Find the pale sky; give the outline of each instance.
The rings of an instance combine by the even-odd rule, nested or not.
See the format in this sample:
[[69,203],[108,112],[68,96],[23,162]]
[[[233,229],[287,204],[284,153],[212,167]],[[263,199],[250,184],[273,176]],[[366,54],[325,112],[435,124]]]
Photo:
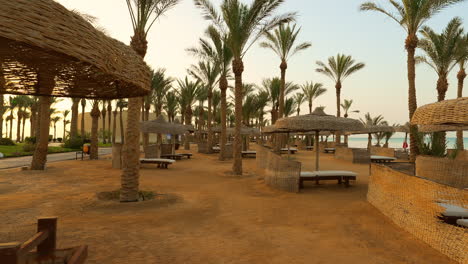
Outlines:
[[[286,80],[301,84],[307,81],[322,82],[329,90],[326,94],[318,99],[315,104],[326,106],[326,113],[336,114],[334,82],[315,72],[317,60],[326,61],[328,57],[341,53],[352,55],[357,61],[366,63],[366,68],[343,82],[342,99],[354,99],[354,109],[360,110],[362,114],[354,114],[350,117],[359,118],[369,111],[373,116],[381,114],[391,123],[404,123],[408,120],[406,62],[406,53],[404,49],[405,31],[393,21],[381,14],[370,12],[359,12],[358,7],[365,0],[286,0],[279,12],[298,11],[297,24],[303,28],[298,40],[312,42],[312,48],[290,59]],[[189,65],[198,61],[186,53],[186,48],[196,45],[208,24],[202,17],[200,11],[194,5],[192,0],[182,0],[180,4],[170,11],[155,24],[148,36],[149,48],[145,60],[153,68],[166,68],[169,75],[178,78],[183,78]],[[97,17],[97,23],[104,28],[110,36],[128,44],[132,33],[131,24],[125,0],[56,0],[66,7]],[[265,78],[279,76],[279,60],[271,50],[259,48],[257,43],[248,53],[244,61],[245,67],[244,78],[245,82],[253,82],[259,84]],[[437,76],[432,69],[421,64],[417,69],[417,90],[418,106],[436,101],[436,84]],[[460,16],[468,29],[468,1],[443,11],[426,24],[439,32],[455,16]],[[450,75],[447,98],[456,98],[456,67]],[[61,107],[70,106],[65,102],[58,105]],[[220,0],[214,0],[215,5],[219,5]],[[306,113],[306,103],[301,113]]]

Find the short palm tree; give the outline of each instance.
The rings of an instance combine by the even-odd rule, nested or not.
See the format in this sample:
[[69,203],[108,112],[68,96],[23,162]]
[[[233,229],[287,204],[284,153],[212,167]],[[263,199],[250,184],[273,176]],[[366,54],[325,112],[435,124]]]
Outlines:
[[68,123],[71,123],[66,121],[70,121],[66,119],[71,112],[70,110],[65,110],[62,112],[63,118],[63,123],[64,121],[63,128],[63,140],[65,140],[66,136],[66,127]]
[[[360,118],[361,123],[366,127],[376,126],[383,125],[384,119],[385,118],[381,115],[380,115],[373,117],[369,114],[371,113],[366,113],[364,119],[362,119]],[[367,147],[369,151],[372,145],[372,136],[369,132],[369,135],[368,145]],[[378,138],[377,134],[376,137],[377,138]]]
[[21,120],[23,121],[22,128],[22,140],[20,141],[24,142],[25,138],[25,130],[26,120],[30,118],[31,117],[31,113],[24,110],[22,114],[23,119]]
[[281,24],[271,32],[266,32],[265,35],[266,41],[260,43],[261,47],[270,49],[280,58],[281,62],[280,66],[281,74],[281,83],[279,99],[279,118],[282,118],[284,115],[285,99],[286,71],[288,67],[288,60],[293,56],[299,52],[307,49],[313,45],[308,42],[304,42],[296,45],[298,35],[301,29],[299,28],[296,29],[296,25],[291,26],[290,24]]
[[344,117],[347,118],[349,115],[349,113],[358,113],[361,111],[357,110],[350,110],[353,104],[353,100],[352,99],[350,100],[344,99],[344,101],[341,105],[341,106],[343,109],[344,113]]
[[164,107],[167,115],[170,122],[174,122],[175,121],[175,117],[178,111],[178,100],[177,96],[174,91],[171,91],[167,93],[165,97],[165,102]]
[[305,102],[306,98],[304,93],[298,92],[300,93],[295,94],[293,98],[295,102],[296,107],[296,111],[298,117],[300,114],[301,105]]
[[[281,86],[281,82],[280,78],[275,77],[270,79],[264,79],[260,88],[260,90],[266,92],[269,96],[269,102],[271,106],[271,119],[273,125],[278,118],[279,108],[279,97]],[[299,86],[291,82],[287,82],[285,90],[285,96],[287,96],[295,91],[299,89]]]
[[153,73],[152,84],[151,83],[152,89],[152,102],[154,106],[156,116],[161,115],[163,109],[165,97],[169,91],[172,87],[172,83],[174,79],[166,74],[166,69],[161,68]]
[[105,101],[102,101],[102,110],[99,112],[101,112],[102,120],[102,131],[103,143],[105,144],[107,143],[106,134],[106,118],[107,112],[106,105]]
[[[458,65],[459,63],[459,71],[457,75],[458,82],[457,97],[459,98],[463,97],[463,95],[464,81],[467,75],[466,72],[466,67],[468,63],[468,33],[466,33],[459,41],[459,46],[458,50],[460,59]],[[458,131],[456,132],[457,140],[457,148],[460,149],[464,149],[463,131]]]
[[59,116],[55,116],[51,118],[51,122],[53,123],[54,133],[54,141],[57,137],[56,136],[56,126],[59,121],[63,119]]
[[70,138],[73,138],[77,136],[78,132],[78,116],[80,100],[82,100],[79,98],[72,98],[71,117],[70,136]]
[[116,104],[116,106],[119,110],[119,118],[120,136],[121,137],[120,142],[122,144],[124,144],[125,140],[124,126],[123,117],[123,110],[128,106],[128,102],[127,101],[123,99],[119,99]]
[[296,102],[294,98],[292,96],[291,98],[287,98],[285,103],[284,114],[285,117],[288,117],[293,114],[296,110]]
[[267,105],[269,101],[269,95],[267,91],[261,90],[256,94],[257,101],[256,99],[257,118],[258,116],[259,126],[261,127],[265,125],[264,114],[265,116],[265,110],[264,110]]
[[[387,0],[389,4],[393,7],[394,11],[386,10],[384,7],[373,2],[365,2],[359,7],[363,11],[373,11],[381,13],[389,17],[401,26],[406,31],[407,35],[405,42],[405,47],[407,51],[407,74],[409,85],[408,92],[409,96],[408,97],[409,119],[411,119],[417,107],[416,90],[415,78],[416,80],[415,69],[416,62],[415,57],[415,53],[419,40],[417,34],[418,32],[430,18],[444,9],[456,3],[462,2],[465,0]],[[417,137],[417,130],[413,128],[410,135],[410,146],[411,150],[410,155],[410,161],[415,161],[415,158],[418,153],[418,149],[416,141]]]
[[432,68],[438,75],[437,86],[436,84],[438,95],[438,101],[444,101],[446,93],[448,89],[448,82],[447,77],[450,71],[458,64],[460,53],[456,50],[460,48],[459,43],[463,33],[462,22],[460,18],[456,17],[451,20],[441,34],[437,34],[434,30],[428,27],[423,27],[421,31],[423,38],[419,42],[419,48],[424,51],[425,56],[419,56],[416,58],[417,62],[421,62],[426,64]]
[[320,96],[324,94],[327,90],[323,85],[322,83],[306,82],[307,83],[301,86],[302,92],[305,96],[306,101],[307,99],[309,110],[309,114],[311,114],[313,110],[313,101]]
[[[179,98],[179,103],[181,111],[181,114],[184,118],[186,125],[191,125],[193,114],[193,110],[192,108],[196,101],[198,94],[200,90],[200,85],[198,81],[190,81],[186,76],[184,80],[178,80],[178,87],[177,94]],[[190,147],[189,141],[186,137],[184,144],[184,148],[188,150]]]
[[3,132],[4,132],[3,128],[4,114],[6,113],[7,109],[7,105],[5,103],[5,99],[3,94],[1,94],[0,97],[0,138],[3,138]]
[[[140,117],[140,111],[142,102],[141,98],[128,98],[127,123],[126,144],[124,145],[123,158],[125,166],[121,178],[121,183],[120,202],[133,202],[138,201],[139,185],[139,165],[140,137],[139,127]],[[147,40],[147,35],[157,19],[166,12],[177,4],[180,0],[126,0],[126,1],[132,24],[133,34],[130,45],[140,57],[144,58],[147,52],[148,43]]]
[[92,100],[92,109],[90,113],[92,119],[91,130],[91,138],[90,155],[90,159],[95,160],[99,159],[98,158],[98,131],[100,112],[99,107],[100,101],[98,100]]
[[223,0],[220,9],[220,14],[209,0],[194,0],[196,6],[203,10],[203,14],[205,18],[213,22],[214,26],[225,35],[226,44],[233,54],[232,68],[235,79],[235,128],[233,172],[236,175],[242,175],[242,158],[241,154],[242,146],[241,128],[242,124],[242,74],[244,70],[243,58],[253,44],[264,34],[280,24],[293,21],[295,14],[289,13],[278,16],[272,16],[273,13],[285,0],[255,0],[249,5],[240,2],[236,0]]
[[206,90],[206,98],[208,103],[207,124],[207,137],[208,153],[212,153],[213,139],[212,127],[213,111],[212,107],[213,101],[213,91],[214,87],[218,84],[221,70],[218,64],[211,62],[211,60],[207,60],[205,61],[200,61],[197,65],[193,65],[188,69],[188,73],[196,79],[203,83]]
[[81,135],[84,140],[85,132],[85,113],[86,103],[86,99],[84,98],[82,99],[81,100],[81,110],[82,108],[81,115]]

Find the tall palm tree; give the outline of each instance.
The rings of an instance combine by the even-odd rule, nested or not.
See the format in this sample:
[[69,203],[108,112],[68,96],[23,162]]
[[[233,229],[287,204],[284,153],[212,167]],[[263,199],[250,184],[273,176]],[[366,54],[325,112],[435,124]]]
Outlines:
[[116,103],[116,106],[113,111],[113,115],[112,132],[112,144],[114,145],[116,142],[117,120],[118,111],[118,107]]
[[266,41],[260,43],[261,47],[270,49],[280,58],[281,62],[280,66],[281,74],[281,83],[279,99],[279,110],[278,117],[281,118],[284,116],[285,99],[286,71],[288,67],[288,60],[293,56],[299,52],[304,50],[312,46],[312,44],[308,42],[301,43],[296,45],[297,37],[301,30],[301,28],[296,29],[296,25],[291,26],[288,24],[281,24],[271,32],[266,32],[265,35]]
[[71,123],[70,130],[70,138],[74,138],[77,136],[78,132],[78,116],[80,100],[82,99],[78,98],[72,98],[71,116],[71,120],[70,125]]
[[228,36],[226,32],[220,32],[215,26],[209,26],[206,31],[207,39],[200,39],[199,48],[192,48],[188,50],[191,53],[198,56],[203,59],[207,59],[212,61],[212,63],[218,66],[220,71],[219,86],[221,93],[221,114],[220,112],[221,120],[221,136],[219,160],[224,160],[227,141],[227,100],[228,78],[231,77],[231,65],[233,57],[233,53],[227,44],[227,40]]
[[106,105],[105,101],[102,101],[102,108],[101,112],[102,120],[102,139],[104,144],[108,143],[107,142],[106,135],[106,118],[107,112]]
[[124,107],[125,109],[128,105],[128,103],[127,101],[123,99],[119,99],[117,102],[116,106],[119,110],[119,118],[120,134],[121,138],[119,143],[124,144],[124,136],[125,138],[124,130],[123,113]]
[[305,96],[305,98],[308,102],[309,112],[309,114],[311,114],[313,110],[313,101],[320,96],[324,94],[327,90],[323,85],[322,83],[306,82],[305,84],[301,86],[302,92]]
[[13,115],[14,113],[14,112],[18,106],[18,103],[15,97],[11,96],[9,98],[9,103],[10,119],[9,117],[10,125],[9,138],[13,140],[13,120],[15,119]]
[[82,115],[81,118],[81,135],[84,140],[85,134],[85,113],[86,103],[86,99],[84,98],[82,99],[81,100]]
[[200,61],[197,65],[193,65],[188,69],[188,73],[202,83],[203,83],[207,93],[208,110],[207,117],[207,137],[208,153],[212,153],[213,140],[212,125],[212,118],[213,120],[212,110],[213,90],[219,81],[219,77],[221,72],[220,66],[208,60],[204,61]]
[[[179,102],[181,109],[181,115],[184,116],[185,124],[187,125],[191,125],[193,114],[193,110],[192,108],[196,100],[201,87],[198,81],[189,81],[188,76],[183,80],[177,80],[179,89],[177,91],[179,98]],[[184,144],[184,149],[190,149],[190,145],[187,137]]]
[[111,135],[112,131],[111,127],[112,119],[112,107],[111,100],[107,100],[107,112],[108,118],[107,122],[108,122],[107,126],[108,128],[107,139],[107,143],[111,143],[112,141]]
[[32,137],[36,137],[37,139],[38,130],[40,129],[36,129],[38,122],[38,118],[39,112],[38,114],[39,106],[39,97],[35,96],[32,96],[31,98],[30,113],[30,136]]
[[[47,157],[49,136],[49,132],[51,112],[51,105],[57,100],[53,98],[48,96],[40,96],[38,103],[38,117],[36,138],[36,147],[33,156],[31,164],[31,170],[44,170],[47,161]],[[43,84],[46,88],[51,89],[55,85],[54,81],[45,77],[39,77],[43,80]]]
[[[459,98],[463,97],[463,93],[464,81],[467,75],[466,72],[466,68],[468,61],[468,33],[466,33],[459,41],[459,47],[458,51],[460,56],[459,65],[459,71],[457,75],[458,82],[457,97]],[[463,132],[462,130],[456,132],[457,140],[457,148],[460,149],[464,149],[464,145]]]
[[[357,110],[350,110],[352,106],[353,102],[353,101],[351,98],[350,100],[344,99],[344,101],[341,105],[341,106],[343,109],[344,113],[344,117],[348,119],[349,113],[358,113],[361,111]],[[344,140],[344,142],[347,146],[348,142],[348,135],[345,135]]]
[[425,56],[418,56],[416,59],[417,62],[423,62],[432,68],[438,75],[438,79],[437,83],[438,101],[444,101],[446,93],[448,89],[448,82],[447,77],[451,70],[456,66],[460,59],[460,54],[457,50],[459,47],[459,41],[462,36],[463,31],[461,18],[455,17],[448,24],[441,34],[437,34],[434,30],[428,27],[424,27],[420,30],[423,37],[419,42],[418,47],[424,51]]
[[[63,114],[63,140],[65,140],[66,136],[66,125],[71,122],[66,122],[69,121],[67,118],[71,111],[69,110],[64,110],[62,114]],[[71,135],[71,130],[70,132],[70,137]]]
[[[427,21],[445,8],[454,4],[465,0],[399,0],[387,0],[393,7],[394,11],[390,11],[375,3],[371,2],[365,2],[359,7],[363,11],[373,11],[381,13],[389,17],[401,26],[406,31],[407,35],[405,42],[405,48],[407,51],[407,74],[409,84],[408,95],[409,121],[411,119],[417,107],[415,76],[415,67],[416,63],[415,58],[415,53],[419,40],[417,34]],[[415,158],[418,153],[418,149],[416,141],[417,128],[413,127],[410,134],[410,161],[415,161]]]
[[284,112],[284,116],[287,117],[293,114],[296,110],[296,102],[294,98],[287,98],[285,104]]
[[241,154],[242,146],[241,128],[242,124],[242,74],[244,70],[243,58],[253,44],[264,34],[280,24],[294,21],[295,13],[289,13],[278,16],[272,16],[273,13],[285,0],[255,0],[249,5],[240,2],[236,0],[223,0],[220,9],[220,14],[209,0],[194,0],[196,6],[202,9],[204,17],[213,22],[219,31],[225,33],[226,37],[226,44],[233,54],[232,68],[235,79],[235,118],[236,124],[235,128],[233,174],[242,175],[242,158]]
[[4,115],[6,112],[8,108],[6,104],[5,103],[4,95],[2,93],[0,96],[0,138],[3,138],[3,127]]
[[198,92],[196,96],[196,100],[198,100],[199,104],[197,108],[197,114],[195,114],[196,118],[196,122],[198,129],[198,141],[201,142],[202,136],[202,132],[205,121],[204,118],[205,113],[204,108],[204,103],[207,99],[208,92],[208,88],[204,85],[200,85]]
[[[359,63],[355,62],[352,56],[345,55],[341,54],[337,54],[336,57],[328,57],[328,65],[320,61],[317,62],[318,67],[316,71],[323,74],[331,79],[335,82],[336,95],[337,117],[341,117],[341,94],[342,84],[345,79],[349,76],[365,67],[365,63]],[[336,135],[336,142],[339,143],[341,142],[341,137],[338,132]]]
[[23,124],[22,122],[22,132],[21,141],[24,142],[25,136],[25,130],[26,120],[30,118],[31,116],[30,112],[27,112],[25,109],[22,114],[23,119],[22,120]]
[[53,123],[54,133],[54,141],[57,137],[56,136],[56,126],[59,121],[63,119],[59,116],[55,116],[51,118],[51,122]]
[[[375,126],[384,125],[384,117],[381,115],[380,115],[373,117],[369,114],[371,113],[366,113],[364,119],[361,118],[359,119],[364,126],[367,127]],[[368,146],[367,147],[369,151],[372,145],[372,138],[371,134],[369,134]],[[377,138],[378,138],[377,134],[376,137]]]
[[175,117],[177,113],[178,109],[178,99],[176,93],[173,91],[169,91],[171,92],[166,93],[164,107],[167,115],[170,122],[174,122],[175,121]]
[[[271,107],[271,119],[273,125],[278,118],[279,108],[279,96],[280,92],[281,82],[280,78],[275,77],[270,79],[264,79],[260,88],[260,90],[265,92],[269,95],[269,99]],[[293,92],[299,89],[299,86],[291,82],[287,82],[285,90],[285,96],[287,96]]]
[[218,124],[220,123],[219,118],[219,110],[221,99],[221,95],[220,91],[214,90],[213,93],[212,99],[213,117],[213,123],[217,123]]
[[[128,105],[127,129],[125,138],[126,142],[123,153],[124,166],[121,178],[121,187],[120,202],[133,202],[138,201],[139,183],[139,167],[140,135],[139,131],[140,111],[142,103],[141,98],[129,98]],[[130,45],[140,57],[144,58],[146,54],[148,45],[147,39],[147,35],[157,19],[167,11],[177,4],[180,0],[126,0],[127,5],[132,24],[133,32]]]
[[298,117],[300,114],[301,105],[305,102],[306,98],[304,93],[300,93],[300,92],[296,94],[295,94],[293,98],[294,98],[295,103],[296,107],[296,111]]
[[92,100],[92,109],[90,113],[92,119],[91,132],[91,138],[90,155],[90,159],[93,160],[97,160],[98,158],[98,130],[100,113],[99,108],[100,101],[98,100]]
[[256,95],[257,100],[256,101],[256,105],[257,113],[259,121],[259,126],[263,126],[265,125],[265,121],[264,118],[265,112],[264,110],[267,105],[269,101],[269,96],[268,92],[264,90],[260,90]]

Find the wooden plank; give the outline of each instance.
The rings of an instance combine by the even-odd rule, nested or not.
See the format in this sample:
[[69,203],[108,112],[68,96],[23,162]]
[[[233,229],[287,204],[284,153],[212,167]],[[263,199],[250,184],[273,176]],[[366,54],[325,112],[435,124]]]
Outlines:
[[45,240],[46,240],[49,234],[49,231],[47,230],[36,233],[33,237],[32,237],[20,246],[19,253],[18,253],[20,256],[28,254],[31,251]]
[[80,246],[76,249],[71,257],[67,263],[68,264],[84,264],[88,255],[88,246],[86,245],[82,245],[84,246]]
[[45,256],[52,255],[54,252],[56,248],[56,241],[57,221],[57,217],[49,217],[45,218],[42,218],[38,219],[38,232],[48,231],[48,235],[46,239],[41,242],[37,247],[37,251],[40,257],[41,256]]
[[21,243],[17,242],[14,242],[10,243],[4,243],[0,244],[0,263],[3,264],[20,264],[20,257],[18,253]]

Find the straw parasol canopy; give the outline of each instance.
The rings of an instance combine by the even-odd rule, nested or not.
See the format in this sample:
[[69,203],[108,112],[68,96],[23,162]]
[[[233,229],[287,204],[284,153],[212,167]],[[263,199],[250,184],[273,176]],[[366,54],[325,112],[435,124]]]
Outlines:
[[428,133],[434,132],[451,131],[464,130],[468,130],[468,125],[464,126],[460,126],[442,125],[420,125],[418,129],[419,132],[423,132]]
[[141,132],[146,133],[168,134],[176,135],[180,135],[186,133],[188,130],[186,126],[180,124],[172,123],[165,121],[165,120],[161,114],[156,120],[140,122],[140,128]]
[[[255,128],[243,126],[241,129],[241,135],[260,135],[261,133],[259,129],[257,128]],[[227,133],[230,135],[234,135],[235,131],[235,128],[227,128]]]
[[458,99],[448,100],[426,105],[421,107],[417,109],[412,118],[411,123],[413,125],[420,125],[427,126],[425,125],[433,126],[427,128],[437,129],[438,125],[439,131],[458,130],[453,128],[462,129],[468,127],[468,97],[464,97]]
[[283,118],[276,121],[275,127],[279,129],[289,129],[290,131],[299,132],[322,131],[359,131],[363,129],[362,123],[355,119],[347,118],[336,117],[332,115],[328,115],[320,108],[316,108],[313,113],[305,115]]
[[[292,117],[282,118],[276,121],[275,126],[278,129],[288,129],[295,132],[306,132],[315,131],[315,144],[318,144],[319,140],[319,131],[359,131],[364,129],[363,124],[359,121],[354,119],[337,117],[330,115],[325,114],[322,108],[316,108],[313,113],[306,115]],[[316,147],[316,170],[319,171],[319,147]]]
[[271,126],[262,127],[261,132],[265,134],[284,133],[288,133],[291,131],[287,129],[279,129],[275,126],[273,125]]
[[97,30],[79,14],[72,12],[53,0],[0,0],[0,93],[11,94],[75,97],[103,99],[134,97],[146,95],[149,91],[151,76],[150,69],[136,53],[129,47]]

